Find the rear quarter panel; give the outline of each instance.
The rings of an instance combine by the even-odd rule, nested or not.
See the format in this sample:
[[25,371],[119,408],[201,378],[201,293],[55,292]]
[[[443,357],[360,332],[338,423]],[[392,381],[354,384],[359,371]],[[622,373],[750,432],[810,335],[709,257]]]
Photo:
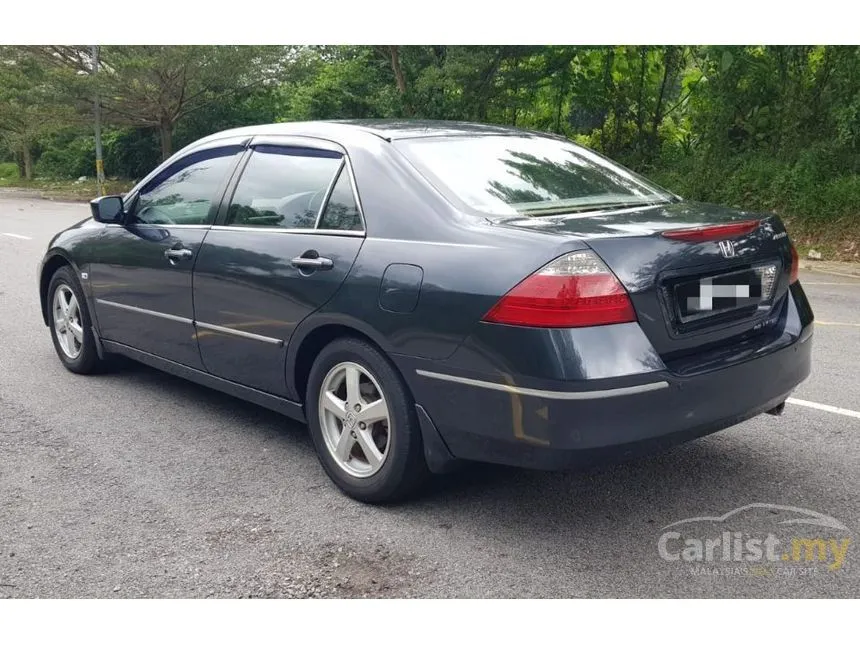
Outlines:
[[[365,219],[367,237],[343,286],[327,304],[303,323],[304,332],[326,322],[338,321],[367,333],[388,352],[430,359],[442,359],[450,356],[496,301],[521,280],[554,258],[569,251],[587,248],[582,242],[572,237],[496,226],[485,220],[460,213],[439,194],[387,141],[373,137],[353,146],[345,142],[355,174],[357,190]],[[391,264],[404,264],[421,267],[421,282],[416,305],[408,312],[389,311],[380,304],[382,277]]]
[[[585,247],[581,242],[560,240],[549,236],[495,231],[488,224],[474,228],[463,227],[457,238],[462,241],[414,240],[368,237],[343,287],[319,314],[338,314],[367,323],[384,338],[385,348],[388,352],[436,360],[449,357],[499,298],[524,278],[557,256]],[[420,267],[423,272],[417,303],[411,312],[396,312],[385,309],[380,304],[382,277],[391,264],[406,264]]]

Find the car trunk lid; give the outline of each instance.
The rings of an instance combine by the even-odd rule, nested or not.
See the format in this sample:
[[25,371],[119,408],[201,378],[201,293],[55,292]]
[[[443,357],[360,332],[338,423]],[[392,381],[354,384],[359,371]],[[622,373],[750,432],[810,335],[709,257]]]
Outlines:
[[581,238],[603,259],[628,291],[641,326],[668,367],[674,360],[735,343],[774,328],[788,287],[791,264],[791,244],[779,218],[703,204],[680,202],[645,207],[566,216],[505,219],[498,224]]

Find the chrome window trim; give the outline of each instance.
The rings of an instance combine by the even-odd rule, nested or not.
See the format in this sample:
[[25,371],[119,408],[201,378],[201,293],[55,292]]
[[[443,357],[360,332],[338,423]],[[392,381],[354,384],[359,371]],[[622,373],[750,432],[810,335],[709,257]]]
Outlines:
[[215,225],[210,228],[216,231],[255,232],[262,233],[291,234],[328,235],[335,236],[358,237],[366,237],[366,231],[361,231],[334,229],[323,229],[305,228],[291,229],[267,226],[254,227],[222,225]]
[[346,165],[349,171],[352,190],[354,198],[356,202],[356,206],[359,212],[362,224],[362,232],[366,233],[367,229],[366,220],[360,198],[357,189],[357,184],[351,161],[348,154],[344,154],[344,158],[346,161]]
[[284,345],[284,341],[281,339],[274,338],[230,328],[197,321],[194,323],[195,327],[217,332],[263,342],[281,347]]
[[137,307],[103,299],[96,299],[96,303],[138,313],[145,314],[177,322],[188,324],[193,324],[193,320],[183,317]]
[[391,238],[369,237],[368,240],[376,242],[382,242],[402,244],[415,244],[441,246],[469,248],[484,249],[493,249],[498,247],[487,245],[467,243],[462,243],[438,241],[420,240],[414,240]]
[[210,224],[158,224],[141,222],[134,224],[130,223],[126,225],[122,224],[110,223],[105,224],[106,227],[117,228],[128,228],[129,226],[142,227],[172,228],[195,229],[199,229],[199,230],[212,228]]
[[483,388],[513,394],[560,400],[589,400],[631,395],[668,388],[670,384],[666,381],[660,381],[632,386],[602,390],[584,391],[561,391],[543,390],[519,387],[506,384],[486,381],[421,370],[415,370],[418,375],[430,378]]
[[340,164],[329,183],[319,209],[317,216],[315,220],[314,229],[318,229],[320,222],[329,202],[331,195],[336,184],[342,173],[345,166],[345,155],[341,160]]

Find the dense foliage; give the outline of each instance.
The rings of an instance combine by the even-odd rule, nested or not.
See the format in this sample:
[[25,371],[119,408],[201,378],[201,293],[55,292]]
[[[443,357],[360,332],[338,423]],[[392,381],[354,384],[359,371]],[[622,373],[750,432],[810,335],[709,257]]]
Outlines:
[[813,235],[821,225],[835,223],[854,236],[860,227],[860,47],[812,46],[378,46],[325,46],[311,47],[102,47],[102,70],[93,78],[88,47],[5,48],[0,54],[0,131],[8,159],[17,161],[23,174],[73,177],[93,174],[92,98],[99,94],[107,126],[104,136],[106,170],[109,175],[139,177],[171,150],[218,129],[260,122],[356,117],[458,119],[507,124],[563,134],[621,161],[687,197],[781,212],[803,233]]

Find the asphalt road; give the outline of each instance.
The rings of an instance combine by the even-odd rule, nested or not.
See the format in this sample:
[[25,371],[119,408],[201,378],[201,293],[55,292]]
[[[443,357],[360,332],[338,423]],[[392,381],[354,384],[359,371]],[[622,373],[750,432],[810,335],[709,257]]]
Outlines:
[[[106,376],[80,377],[66,371],[57,359],[39,312],[35,268],[52,234],[88,215],[87,206],[0,196],[0,597],[453,596],[457,597],[734,596],[860,596],[860,490],[860,279],[816,273],[801,274],[817,315],[814,373],[793,398],[849,410],[842,414],[790,403],[781,419],[766,415],[658,456],[572,473],[545,473],[478,465],[435,483],[427,496],[408,504],[382,508],[361,505],[340,494],[323,474],[304,428],[263,409],[130,362]],[[658,555],[658,541],[666,526],[685,518],[720,515],[754,503],[804,508],[835,518],[851,544],[839,570],[797,563],[734,571],[723,565],[707,573]],[[785,525],[761,527],[788,512],[771,506],[745,509],[710,531],[785,531]]]

